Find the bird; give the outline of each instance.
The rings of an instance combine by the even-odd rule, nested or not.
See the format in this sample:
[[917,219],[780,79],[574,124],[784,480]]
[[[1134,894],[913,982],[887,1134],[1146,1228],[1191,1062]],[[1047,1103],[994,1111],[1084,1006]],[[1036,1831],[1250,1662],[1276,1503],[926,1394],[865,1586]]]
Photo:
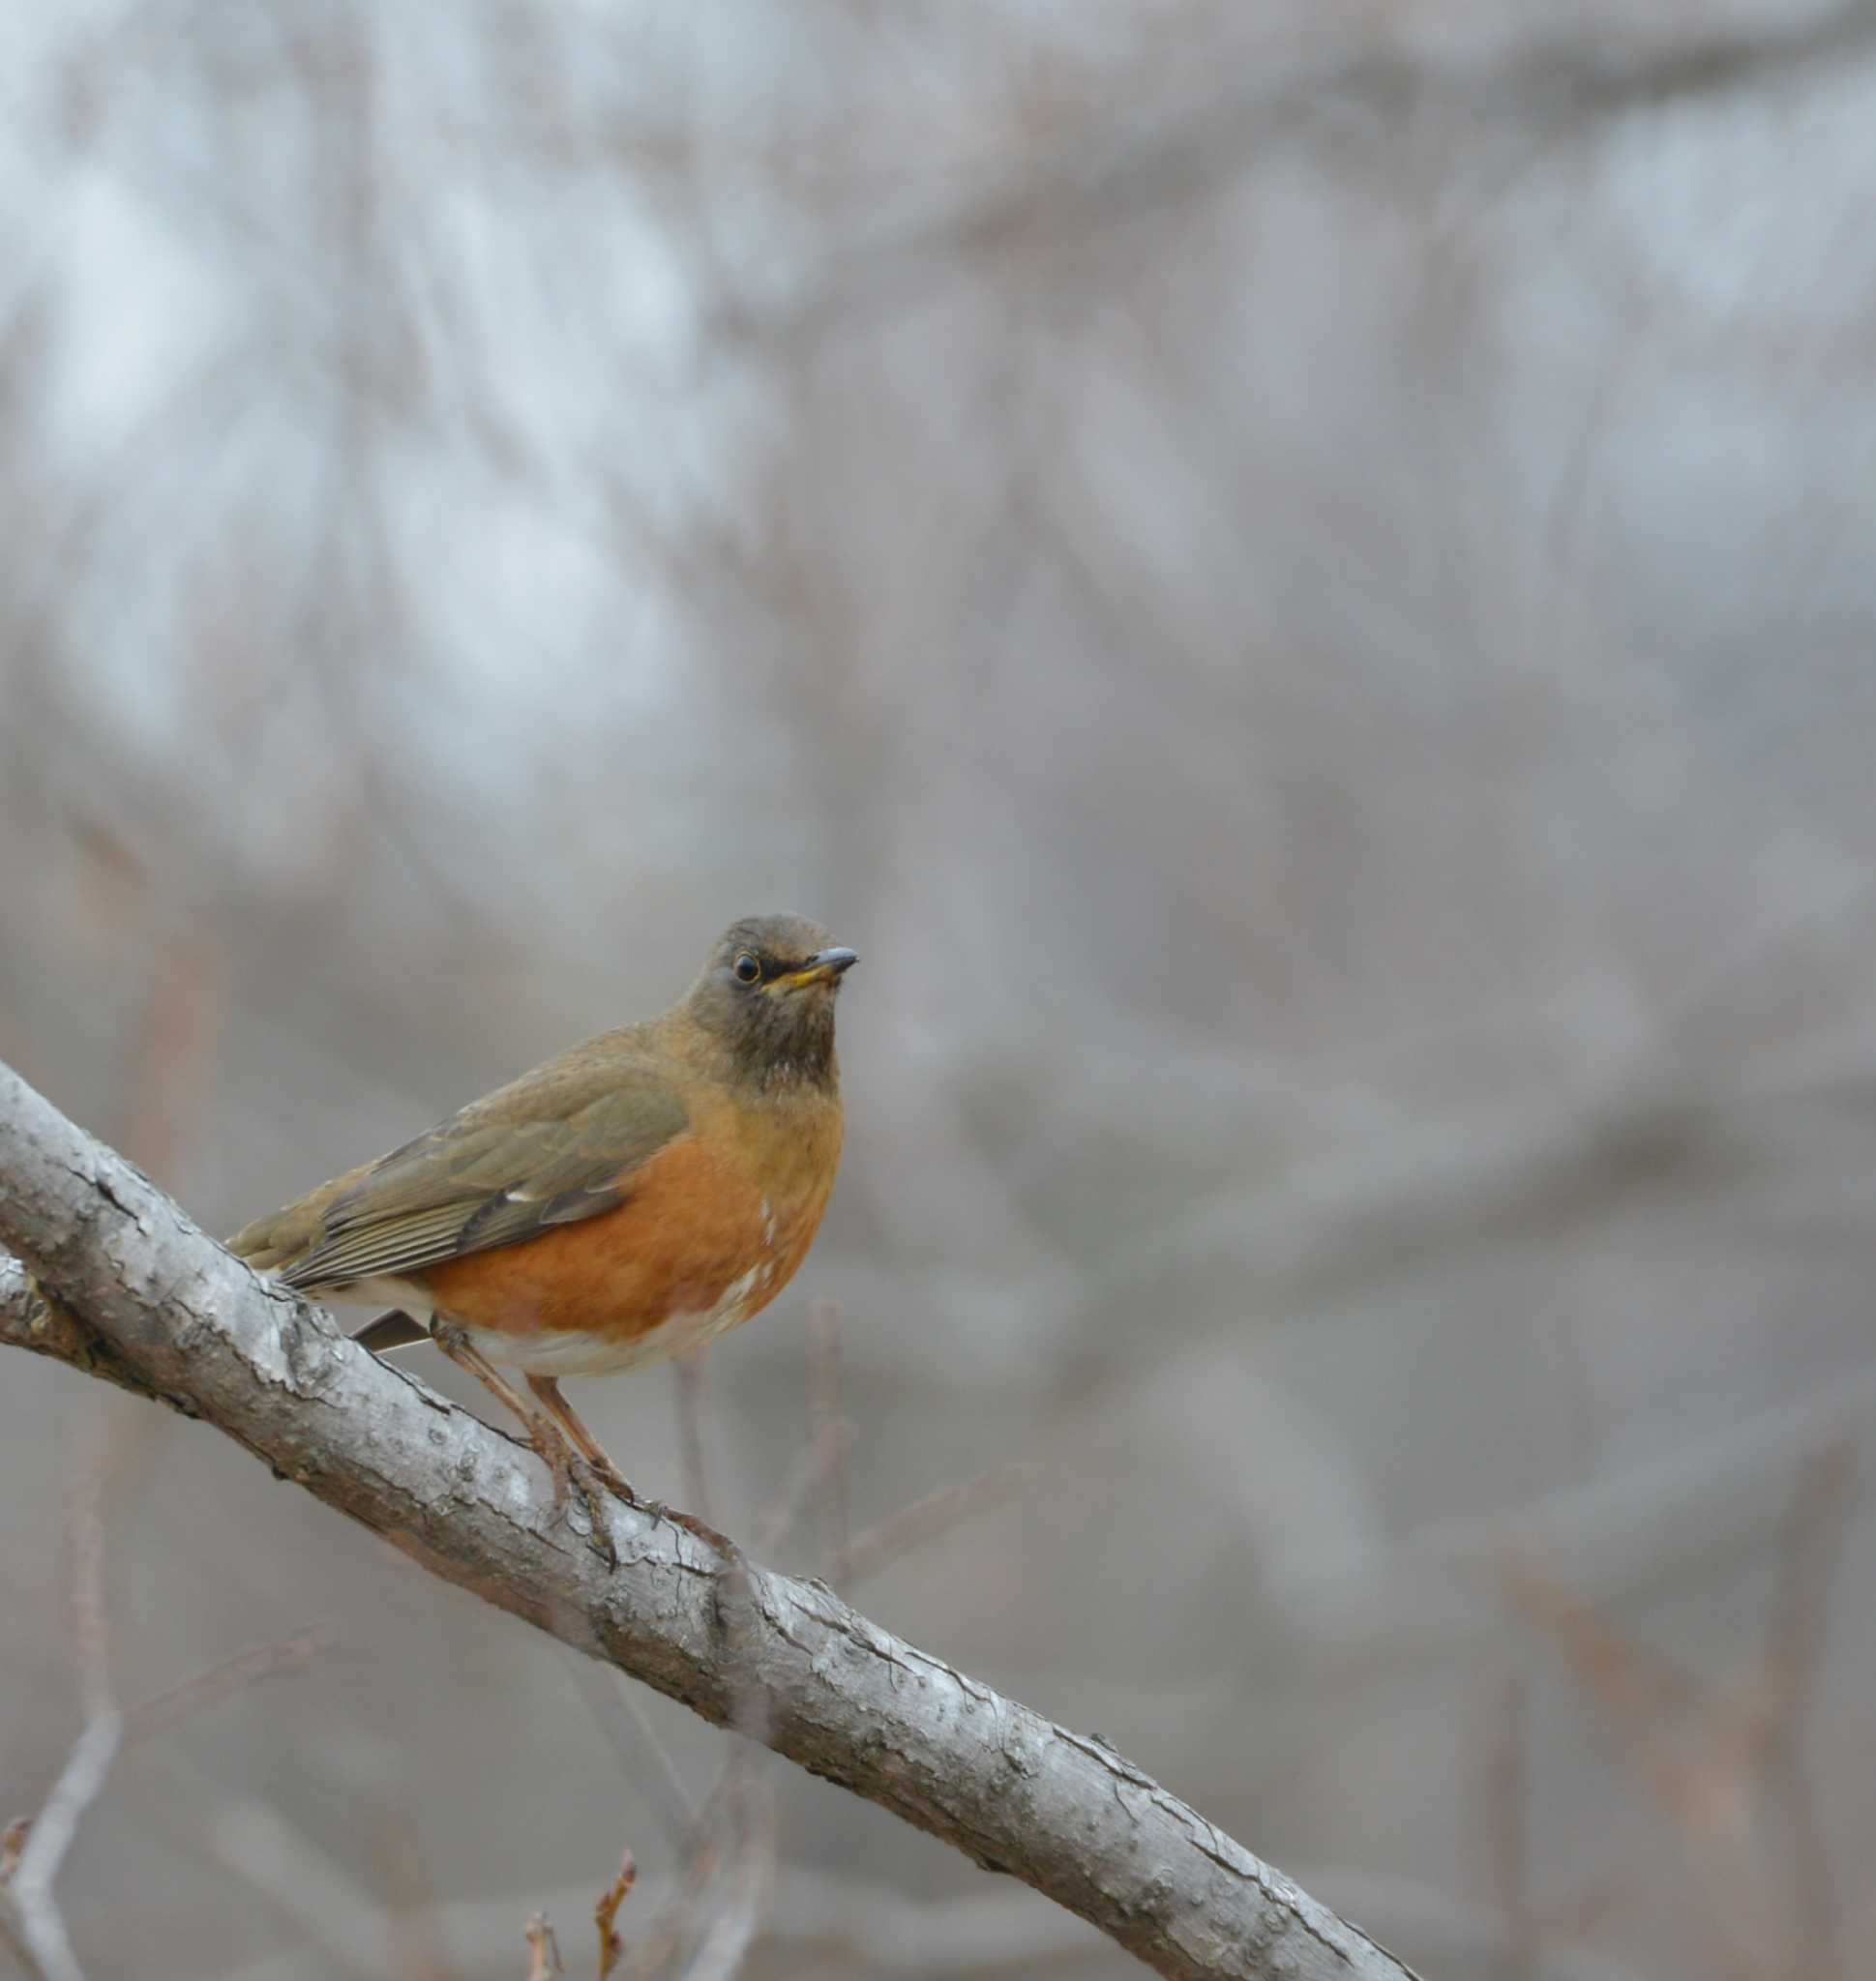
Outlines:
[[[606,1031],[535,1067],[385,1155],[347,1170],[233,1234],[226,1247],[255,1270],[321,1303],[394,1305],[351,1337],[379,1354],[431,1339],[519,1416],[553,1481],[557,1511],[574,1484],[604,1530],[584,1465],[606,1490],[633,1502],[632,1488],[559,1391],[561,1377],[640,1369],[703,1345],[766,1307],[789,1284],[812,1244],[832,1191],[845,1133],[835,1041],[835,997],[858,955],[804,917],[770,914],[730,923],[682,999],[659,1017]],[[518,1393],[503,1370],[521,1374],[534,1403]]]

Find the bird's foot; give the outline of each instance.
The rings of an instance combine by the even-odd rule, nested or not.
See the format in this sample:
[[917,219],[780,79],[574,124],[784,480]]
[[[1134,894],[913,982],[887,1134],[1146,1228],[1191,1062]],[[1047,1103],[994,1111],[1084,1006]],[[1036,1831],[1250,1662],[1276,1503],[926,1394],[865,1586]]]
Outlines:
[[629,1482],[608,1459],[587,1457],[585,1463],[592,1475],[611,1494],[623,1503],[636,1509],[641,1505]]
[[662,1520],[682,1528],[703,1542],[722,1556],[729,1565],[746,1568],[747,1563],[739,1545],[697,1516],[670,1507],[661,1499],[644,1503],[643,1510],[654,1522]]
[[548,1467],[552,1485],[551,1522],[578,1532],[568,1516],[572,1493],[578,1493],[587,1513],[591,1543],[611,1570],[618,1566],[617,1552],[610,1536],[610,1514],[607,1505],[607,1483],[596,1475],[597,1469],[575,1450],[552,1424],[538,1419],[531,1427],[534,1448]]

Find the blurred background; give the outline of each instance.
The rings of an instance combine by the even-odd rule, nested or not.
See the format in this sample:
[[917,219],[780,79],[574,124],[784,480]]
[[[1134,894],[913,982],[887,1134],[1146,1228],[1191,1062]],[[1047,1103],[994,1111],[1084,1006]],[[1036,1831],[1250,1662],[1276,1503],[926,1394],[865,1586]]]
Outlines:
[[[576,1385],[575,1402],[638,1483],[760,1532],[816,1426],[844,1413],[853,1440],[772,1554],[809,1574],[844,1560],[879,1621],[1127,1755],[1435,1977],[1844,1977],[1870,1972],[1876,1852],[1876,9],[1812,0],[1440,4],[960,4],[72,0],[7,9],[0,42],[0,1054],[223,1232],[594,1029],[663,1007],[733,914],[808,912],[865,955],[842,1000],[849,1154],[824,1235],[788,1294],[706,1372]],[[644,1972],[1091,1978],[1138,1970],[1050,1905],[780,1763],[750,1772],[726,1842],[696,1848],[730,1742],[418,1572],[210,1434],[19,1354],[0,1375],[0,1820],[38,1806],[76,1731],[66,1507],[100,1509],[113,1681],[129,1702],[318,1624],[332,1643],[131,1747],[64,1871],[60,1894],[91,1976],[520,1978],[529,1911],[549,1908],[573,1975],[592,1972],[588,1910],[629,1847],[642,1874],[618,1921]]]

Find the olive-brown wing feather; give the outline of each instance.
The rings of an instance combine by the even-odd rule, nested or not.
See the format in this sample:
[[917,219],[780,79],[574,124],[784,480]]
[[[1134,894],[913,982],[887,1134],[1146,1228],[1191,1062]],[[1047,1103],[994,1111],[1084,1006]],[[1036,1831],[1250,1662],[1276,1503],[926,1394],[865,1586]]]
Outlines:
[[451,1258],[519,1243],[548,1229],[616,1208],[627,1199],[631,1173],[684,1130],[688,1117],[681,1096],[664,1077],[646,1071],[570,1109],[539,1118],[517,1118],[513,1097],[497,1118],[481,1103],[386,1156],[326,1204],[306,1248],[279,1267],[282,1280],[298,1288],[332,1286],[366,1278],[400,1278]]

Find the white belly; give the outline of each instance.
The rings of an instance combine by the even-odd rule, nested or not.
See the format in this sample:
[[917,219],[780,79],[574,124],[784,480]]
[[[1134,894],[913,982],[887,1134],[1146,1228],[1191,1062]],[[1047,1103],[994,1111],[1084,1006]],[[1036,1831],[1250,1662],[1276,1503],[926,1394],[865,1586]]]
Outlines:
[[[712,1309],[672,1314],[655,1327],[630,1340],[578,1330],[528,1334],[463,1325],[469,1341],[491,1363],[551,1377],[613,1373],[651,1366],[702,1345],[747,1318],[751,1298],[773,1268],[764,1262],[732,1282]],[[337,1303],[394,1306],[427,1321],[434,1312],[426,1290],[412,1283],[377,1278],[319,1291],[316,1298]]]

